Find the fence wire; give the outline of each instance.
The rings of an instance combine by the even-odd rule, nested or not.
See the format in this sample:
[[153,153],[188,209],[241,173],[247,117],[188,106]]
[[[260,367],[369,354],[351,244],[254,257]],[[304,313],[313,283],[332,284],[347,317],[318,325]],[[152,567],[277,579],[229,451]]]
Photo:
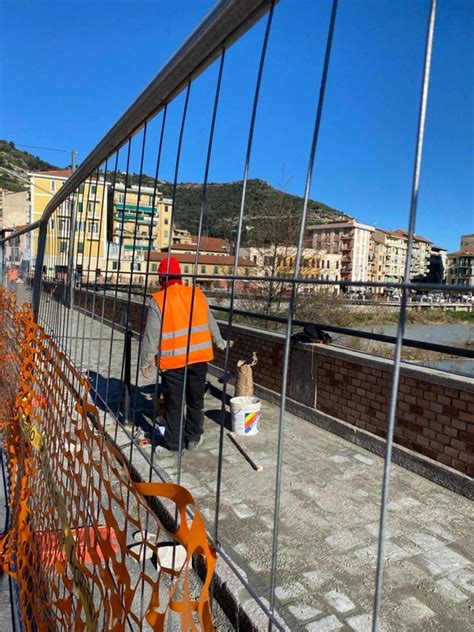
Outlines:
[[[229,344],[223,353],[217,352],[217,364],[223,369],[219,392],[218,439],[211,457],[214,481],[207,483],[207,529],[222,563],[226,564],[245,591],[255,600],[270,628],[286,629],[277,608],[277,586],[281,576],[281,503],[284,491],[287,404],[294,326],[309,324],[298,317],[299,298],[309,290],[356,288],[401,291],[401,299],[396,337],[373,335],[377,340],[394,345],[393,374],[387,422],[372,630],[379,630],[384,571],[387,509],[403,345],[422,345],[404,338],[409,292],[432,289],[465,294],[466,286],[412,283],[410,275],[437,2],[431,1],[421,93],[404,279],[397,284],[308,278],[302,271],[308,204],[315,170],[319,131],[324,126],[324,97],[333,62],[330,53],[337,38],[337,0],[332,1],[320,78],[311,89],[318,92],[301,210],[293,246],[295,255],[290,272],[263,275],[244,271],[241,262],[248,213],[247,187],[250,173],[254,136],[258,127],[260,89],[264,80],[276,3],[255,0],[222,2],[50,201],[38,222],[31,226],[32,273],[18,289],[19,298],[32,303],[37,325],[41,326],[46,342],[39,352],[47,355],[48,348],[56,365],[55,379],[59,381],[61,369],[73,376],[77,389],[88,390],[92,408],[86,407],[86,395],[81,396],[82,412],[73,410],[66,383],[58,407],[38,422],[56,424],[50,435],[63,442],[56,484],[66,480],[67,459],[77,450],[85,454],[94,471],[85,488],[78,473],[61,495],[69,502],[80,490],[85,497],[76,503],[82,514],[75,528],[88,538],[89,528],[105,543],[101,529],[110,529],[111,514],[100,513],[101,503],[94,497],[102,492],[96,482],[101,481],[111,493],[108,474],[113,470],[119,484],[124,483],[105,448],[106,436],[114,446],[106,448],[118,459],[123,458],[142,482],[134,488],[127,483],[119,504],[122,518],[114,518],[114,538],[130,531],[157,533],[156,517],[150,511],[136,517],[144,508],[137,491],[158,490],[158,481],[204,487],[185,468],[186,387],[189,385],[187,362],[181,392],[179,445],[175,461],[162,448],[162,375],[158,369],[147,382],[139,369],[151,294],[158,289],[158,265],[165,256],[176,255],[176,236],[183,218],[180,207],[181,173],[188,144],[193,142],[188,117],[190,110],[202,105],[195,89],[201,73],[214,80],[211,96],[201,108],[208,114],[201,152],[204,169],[195,224],[198,229],[191,250],[194,251],[182,275],[184,283],[192,287],[191,314],[199,287],[209,287],[209,273],[199,270],[206,249],[206,211],[216,136],[226,121],[220,121],[222,93],[227,80],[229,47],[247,31],[257,32],[261,42],[254,52],[255,82],[249,92],[248,133],[242,154],[243,174],[232,256],[227,271],[213,273],[214,290],[224,282],[225,292],[213,292],[220,300],[221,330],[229,342],[235,335],[241,318],[268,320],[284,325],[281,385],[279,392],[278,436],[274,447],[274,493],[266,588],[252,584],[229,551],[231,538],[222,526],[222,517],[229,509],[223,489],[225,469],[236,463],[227,457],[225,440],[229,413],[230,378],[235,368]],[[74,608],[60,621],[65,630],[79,615],[84,624],[91,619],[106,630],[129,587],[107,585],[117,602],[108,604],[108,593],[93,572],[88,597],[75,602]],[[252,284],[269,285],[276,282],[286,291],[284,306],[288,314],[254,313],[242,306]],[[150,622],[150,606],[146,606],[152,589],[145,560],[137,556],[133,606],[127,615],[130,629],[145,629],[143,615]],[[472,358],[472,352],[454,346],[428,345],[429,350]],[[336,327],[330,322],[317,322],[321,329],[367,338],[365,332]],[[38,530],[52,534],[65,527],[57,515],[54,524],[39,525]],[[161,189],[165,173],[173,172],[169,199]],[[57,600],[65,599],[71,577],[64,575]],[[186,358],[190,359],[192,316],[186,330]],[[156,363],[160,366],[164,319],[157,341]],[[57,426],[69,413],[69,424],[80,423],[80,431]],[[15,392],[8,392],[8,410],[14,410]],[[96,610],[99,593],[105,606],[103,611]],[[163,314],[168,300],[168,286],[164,289]],[[145,172],[153,164],[152,183]],[[4,313],[15,322],[11,306]],[[169,268],[162,275],[167,281],[172,275]],[[99,439],[96,438],[94,428],[104,430]],[[53,560],[44,560],[53,574]],[[84,446],[73,434],[84,436]],[[46,502],[46,491],[36,502]],[[16,236],[6,237],[3,247]],[[52,480],[42,482],[45,491]]]

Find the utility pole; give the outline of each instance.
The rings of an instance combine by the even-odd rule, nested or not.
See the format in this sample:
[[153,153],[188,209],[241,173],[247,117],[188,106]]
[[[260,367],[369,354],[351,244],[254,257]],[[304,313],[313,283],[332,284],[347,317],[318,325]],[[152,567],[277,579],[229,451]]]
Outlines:
[[72,173],[74,173],[77,167],[77,150],[73,149],[71,151],[71,167]]

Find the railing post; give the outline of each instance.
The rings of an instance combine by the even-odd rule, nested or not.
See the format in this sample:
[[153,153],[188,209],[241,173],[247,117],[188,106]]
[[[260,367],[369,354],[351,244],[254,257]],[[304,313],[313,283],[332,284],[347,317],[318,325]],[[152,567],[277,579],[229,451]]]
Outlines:
[[[4,277],[5,272],[4,267],[4,245],[0,240],[0,285],[5,286]],[[0,237],[3,239],[5,235],[5,231],[4,230],[0,230]]]
[[69,199],[70,211],[69,249],[68,258],[68,266],[69,296],[65,296],[65,305],[72,309],[74,302],[75,271],[74,268],[74,251],[75,229],[76,216],[75,209],[75,203],[74,196],[71,195]]
[[124,422],[128,423],[131,417],[130,413],[131,411],[130,407],[131,399],[131,354],[133,333],[127,321],[125,334],[124,365]]
[[33,283],[32,302],[33,313],[35,322],[37,322],[39,312],[41,292],[44,258],[46,243],[48,220],[44,221],[41,221],[39,225],[39,233],[37,247],[37,252],[35,266],[35,271]]

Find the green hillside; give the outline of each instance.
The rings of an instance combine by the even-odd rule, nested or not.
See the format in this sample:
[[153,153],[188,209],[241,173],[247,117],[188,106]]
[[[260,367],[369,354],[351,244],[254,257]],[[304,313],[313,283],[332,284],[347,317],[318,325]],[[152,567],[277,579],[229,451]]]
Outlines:
[[53,170],[60,168],[39,158],[28,152],[19,150],[15,147],[14,143],[4,140],[0,140],[0,188],[4,188],[11,191],[17,192],[28,189],[24,177],[29,171]]
[[[275,242],[286,235],[293,244],[296,229],[303,205],[303,198],[277,189],[261,179],[248,180],[244,216],[244,225],[243,239],[245,243],[268,241]],[[207,190],[203,227],[204,234],[231,239],[235,239],[239,218],[242,193],[242,181],[226,183],[209,183]],[[0,187],[13,191],[26,190],[24,175],[30,171],[63,169],[25,151],[18,150],[12,142],[0,140],[0,166],[8,170],[0,169]],[[202,185],[197,183],[179,183],[177,187],[175,213],[175,225],[179,228],[190,230],[193,234],[197,231],[201,206]],[[307,225],[348,217],[346,214],[321,202],[310,200],[308,206]],[[173,198],[173,183],[159,180],[158,187],[165,197]],[[145,174],[141,178],[142,186],[154,186],[154,178]],[[129,184],[138,185],[140,178],[139,174],[129,174]],[[117,181],[123,181],[125,176],[121,173],[116,175]],[[112,181],[112,174],[108,173],[108,179]]]
[[[251,232],[262,234],[262,226],[271,230],[275,219],[279,225],[285,224],[292,225],[299,219],[303,206],[303,198],[277,189],[261,179],[252,179],[247,182],[246,198],[244,214],[244,241],[251,240]],[[210,183],[207,188],[203,227],[205,234],[231,239],[235,237],[240,211],[242,192],[242,181],[226,183]],[[180,183],[177,187],[176,195],[175,222],[178,227],[197,232],[201,205],[201,197],[202,185],[194,183]],[[349,217],[348,215],[321,202],[310,200],[308,204],[307,225]],[[173,186],[171,182],[159,181],[159,190],[167,197],[172,198]],[[153,179],[142,176],[142,185],[153,186]],[[139,183],[139,176],[134,174],[129,177],[133,185]]]

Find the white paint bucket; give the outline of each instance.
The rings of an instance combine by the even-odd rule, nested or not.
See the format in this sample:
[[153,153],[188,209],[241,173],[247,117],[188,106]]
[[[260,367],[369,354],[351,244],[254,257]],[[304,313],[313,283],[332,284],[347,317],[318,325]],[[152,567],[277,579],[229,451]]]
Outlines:
[[230,400],[231,417],[232,425],[232,431],[238,435],[242,435],[246,436],[253,435],[258,433],[261,414],[261,399],[254,397],[248,397],[242,396],[240,397],[235,397]]

